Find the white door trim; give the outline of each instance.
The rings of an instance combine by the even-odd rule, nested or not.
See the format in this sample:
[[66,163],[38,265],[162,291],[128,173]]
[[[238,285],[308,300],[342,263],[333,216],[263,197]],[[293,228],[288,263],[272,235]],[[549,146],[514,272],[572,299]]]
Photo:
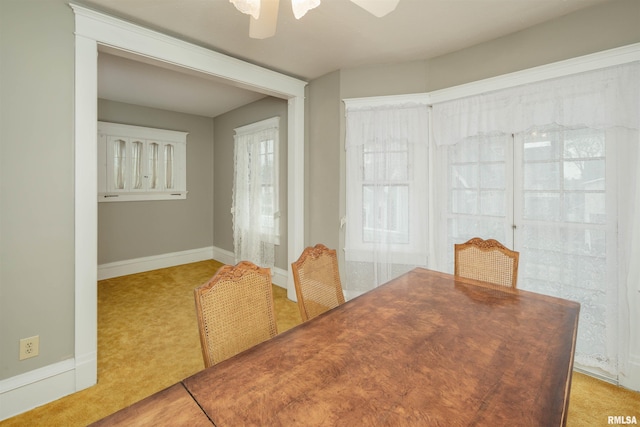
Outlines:
[[[97,379],[97,144],[97,55],[99,45],[143,56],[220,78],[240,87],[287,100],[289,104],[288,151],[288,265],[303,248],[304,229],[304,93],[306,82],[236,59],[71,3],[75,16],[76,53],[75,62],[75,290],[75,357],[76,391],[86,388],[96,383]],[[288,283],[289,293],[294,292],[290,273]]]

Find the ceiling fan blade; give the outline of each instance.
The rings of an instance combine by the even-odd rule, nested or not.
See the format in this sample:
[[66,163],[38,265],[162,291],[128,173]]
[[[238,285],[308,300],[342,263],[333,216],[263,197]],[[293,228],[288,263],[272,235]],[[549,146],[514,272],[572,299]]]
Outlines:
[[250,16],[249,37],[256,39],[263,39],[271,37],[275,34],[276,30],[279,4],[279,0],[261,0],[261,5],[259,17],[256,19]]
[[377,17],[382,17],[386,15],[395,10],[400,0],[350,0],[354,3],[367,11]]

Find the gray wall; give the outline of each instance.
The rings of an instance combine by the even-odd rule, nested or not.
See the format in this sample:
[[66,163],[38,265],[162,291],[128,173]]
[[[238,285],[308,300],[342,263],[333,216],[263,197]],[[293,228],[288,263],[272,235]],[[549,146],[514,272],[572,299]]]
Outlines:
[[330,248],[338,248],[339,244],[337,231],[340,225],[340,209],[338,196],[340,187],[340,172],[343,168],[340,161],[340,108],[341,104],[340,93],[340,71],[329,74],[315,81],[308,87],[307,97],[310,101],[307,106],[306,114],[309,120],[306,127],[306,141],[314,141],[305,145],[305,221],[305,246],[311,246],[321,242]]
[[[0,316],[0,380],[73,357],[74,351],[74,142],[73,131],[74,57],[74,23],[72,11],[64,0],[0,0]],[[19,339],[40,334],[40,356],[18,362]]]
[[[73,14],[66,0],[0,0],[0,168],[0,380],[72,357],[74,349],[74,199],[73,128],[74,28]],[[343,175],[344,120],[340,103],[341,98],[427,91],[640,41],[640,2],[636,0],[615,0],[521,32],[432,60],[340,71],[311,82],[308,101],[307,179],[307,244],[321,239],[333,247],[341,238],[335,220],[337,205],[343,213],[343,177],[337,180],[333,174],[337,170]],[[231,178],[220,169],[229,166],[230,143],[214,149],[214,245],[232,251],[229,208],[230,186],[222,183]],[[19,338],[40,334],[40,356],[20,362],[17,358]],[[214,137],[232,141],[232,127],[250,123],[230,116],[214,120]],[[309,165],[319,159],[328,163],[321,168]],[[279,266],[286,268],[279,253]],[[218,203],[218,195],[229,202]]]
[[280,116],[279,161],[280,172],[279,181],[280,186],[281,238],[281,244],[276,247],[275,266],[283,269],[288,270],[287,251],[287,125],[288,104],[286,100],[271,97],[267,97],[253,103],[214,118],[214,137],[215,141],[214,156],[214,192],[215,196],[214,205],[214,246],[233,252],[233,228],[231,212],[232,198],[234,154],[234,128],[246,125],[276,116]]
[[208,117],[185,114],[104,100],[98,100],[98,119],[102,121],[189,132],[187,139],[187,186],[188,194],[186,200],[141,201],[98,203],[98,264],[118,261],[208,247],[213,244],[213,154],[214,148],[213,119]]
[[498,39],[430,60],[427,64],[427,90],[431,91],[525,69],[630,44],[640,42],[640,0],[616,0],[597,5]]

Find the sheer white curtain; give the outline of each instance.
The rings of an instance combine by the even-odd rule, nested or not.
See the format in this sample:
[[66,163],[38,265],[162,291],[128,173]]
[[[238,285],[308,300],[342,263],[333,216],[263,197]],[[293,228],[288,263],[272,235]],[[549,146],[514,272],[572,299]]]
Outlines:
[[273,268],[275,255],[274,246],[278,241],[276,220],[278,222],[277,185],[274,151],[267,153],[267,147],[277,146],[279,134],[278,117],[236,129],[235,139],[233,200],[232,207],[234,238],[234,252],[236,261],[247,260],[263,267]]
[[556,124],[568,128],[584,126],[596,129],[605,129],[615,127],[637,129],[638,117],[637,113],[638,107],[637,89],[638,83],[638,62],[606,68],[459,99],[433,105],[432,117],[434,142],[439,146],[455,144],[468,137],[496,133],[517,134],[537,126]]
[[413,104],[374,106],[350,106],[347,102],[346,137],[346,196],[345,275],[344,286],[347,299],[368,291],[418,265],[426,265],[428,220],[427,216],[428,156],[428,110],[426,105]]
[[[504,216],[505,225],[514,224],[513,240],[515,249],[521,251],[518,287],[580,301],[581,311],[575,364],[597,373],[616,378],[625,375],[629,362],[630,331],[639,329],[630,325],[629,289],[639,289],[637,265],[640,235],[640,202],[636,193],[640,177],[637,173],[640,118],[640,62],[633,63],[591,71],[432,105],[432,135],[437,146],[432,194],[437,195],[434,204],[450,208],[450,179],[452,150],[472,140],[490,141],[501,135],[509,140],[513,150],[512,172],[505,172],[505,186],[513,189],[513,214]],[[445,251],[452,248],[451,234],[433,236],[432,246]],[[436,229],[447,229],[447,213],[437,217]],[[450,268],[445,259],[438,259],[438,267],[445,270]],[[476,233],[488,232],[480,227]]]

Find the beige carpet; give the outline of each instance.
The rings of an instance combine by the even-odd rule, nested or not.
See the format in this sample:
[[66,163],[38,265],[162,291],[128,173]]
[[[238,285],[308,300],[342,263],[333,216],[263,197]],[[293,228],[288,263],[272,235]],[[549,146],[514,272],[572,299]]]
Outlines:
[[[98,384],[92,387],[0,423],[0,427],[17,426],[84,426],[169,386],[202,369],[203,365],[194,308],[193,289],[210,278],[221,264],[213,260],[180,266],[106,280],[98,282]],[[635,415],[640,423],[640,395],[574,372],[568,422],[568,426],[605,426],[609,415]],[[274,294],[279,332],[301,323],[297,305],[286,298],[286,290],[274,286]]]

